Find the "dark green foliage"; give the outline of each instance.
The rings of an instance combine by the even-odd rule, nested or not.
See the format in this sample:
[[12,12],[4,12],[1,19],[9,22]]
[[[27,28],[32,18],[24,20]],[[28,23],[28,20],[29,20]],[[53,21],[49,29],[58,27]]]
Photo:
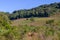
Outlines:
[[50,24],[54,23],[54,20],[50,20],[46,21],[46,24]]
[[34,21],[34,17],[31,17],[30,20],[31,21],[33,22]]
[[26,20],[29,20],[27,17]]
[[47,4],[39,6],[38,7],[26,10],[27,9],[21,10],[19,10],[13,11],[13,13],[8,17],[12,20],[22,18],[29,18],[33,16],[34,17],[48,17],[53,15],[57,13],[58,12],[60,12],[59,9],[60,11],[60,3],[54,3],[47,5]]

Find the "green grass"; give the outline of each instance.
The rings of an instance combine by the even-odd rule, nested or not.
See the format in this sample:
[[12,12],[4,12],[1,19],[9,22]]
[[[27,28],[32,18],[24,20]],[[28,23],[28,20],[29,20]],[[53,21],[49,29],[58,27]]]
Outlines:
[[[60,33],[60,22],[59,18],[55,18],[51,17],[53,18],[49,17],[51,18],[47,17],[49,18],[33,18],[34,21],[31,21],[29,17],[27,21],[24,17],[24,19],[20,19],[12,21],[12,25],[16,27],[12,27],[14,28],[12,32],[13,37],[12,35],[12,37],[14,40],[19,40],[19,39],[23,40],[27,40],[31,39],[34,40],[32,39],[39,40],[49,40],[47,39],[54,40],[60,40],[60,35],[59,37]],[[14,38],[15,35],[15,39]],[[46,22],[47,22],[47,23],[46,24]],[[37,25],[38,25],[38,26],[37,27]],[[10,32],[10,34],[11,34],[11,33]],[[16,33],[17,33],[17,34],[16,35]],[[30,37],[31,37],[31,38],[30,39]]]

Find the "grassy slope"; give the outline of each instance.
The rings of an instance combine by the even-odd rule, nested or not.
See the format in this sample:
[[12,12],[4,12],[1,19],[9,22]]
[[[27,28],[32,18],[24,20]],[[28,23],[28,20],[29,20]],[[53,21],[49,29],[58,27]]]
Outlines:
[[[29,17],[27,21],[26,18],[18,19],[17,20],[14,20],[12,21],[12,26],[17,26],[18,27],[18,26],[23,29],[22,30],[24,30],[22,27],[24,25],[25,27],[24,28],[25,28],[25,30],[27,31],[27,30],[31,30],[24,34],[24,36],[23,36],[23,40],[60,40],[60,18],[59,17],[60,17],[60,15],[54,15],[53,17],[48,17],[46,18],[46,17],[45,18],[34,18],[34,21],[31,21]],[[54,22],[51,23],[51,24],[50,23],[46,24],[47,21],[49,21],[49,20],[54,20]],[[33,31],[33,30],[35,30],[36,32]],[[28,27],[25,26],[28,25]],[[25,27],[26,27],[26,28]],[[34,29],[33,28],[34,28]],[[32,31],[31,31],[32,30]]]
[[39,25],[40,26],[44,24],[45,22],[46,24],[46,21],[54,19],[55,20],[60,20],[60,13],[58,13],[54,15],[49,17],[44,17],[40,18],[36,17],[34,18],[34,22],[31,21],[29,17],[27,21],[26,18],[16,19],[18,20],[13,20],[12,23],[13,26],[26,25],[33,25],[38,26]]
[[16,26],[21,25],[34,25],[32,26],[36,25],[34,26],[40,25],[38,26],[42,25],[48,20],[55,19],[53,18],[34,18],[34,22],[30,21],[30,17],[27,21],[26,18],[22,18],[24,19],[13,20],[12,25]]

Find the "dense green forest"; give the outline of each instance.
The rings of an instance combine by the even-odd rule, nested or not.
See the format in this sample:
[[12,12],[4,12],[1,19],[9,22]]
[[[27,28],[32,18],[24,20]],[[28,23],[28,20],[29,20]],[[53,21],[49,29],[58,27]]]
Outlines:
[[12,21],[14,19],[24,18],[37,17],[48,17],[55,14],[60,12],[60,3],[51,3],[53,4],[49,4],[41,5],[39,6],[34,8],[28,9],[16,10],[12,12],[12,15],[11,13],[9,17]]
[[[0,12],[0,40],[60,40],[60,3],[53,3],[51,4],[47,4],[43,5],[30,9],[16,10],[11,13],[7,12]],[[52,16],[52,17],[51,18],[51,16]]]

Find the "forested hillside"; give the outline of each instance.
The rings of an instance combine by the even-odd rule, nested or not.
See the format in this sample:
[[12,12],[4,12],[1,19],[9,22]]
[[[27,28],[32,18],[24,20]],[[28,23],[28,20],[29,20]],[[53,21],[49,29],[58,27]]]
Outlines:
[[15,19],[24,18],[37,17],[48,17],[58,13],[60,13],[60,2],[58,3],[54,3],[42,5],[39,6],[34,8],[28,9],[17,10],[13,11],[12,15],[11,13],[9,17],[11,20]]

